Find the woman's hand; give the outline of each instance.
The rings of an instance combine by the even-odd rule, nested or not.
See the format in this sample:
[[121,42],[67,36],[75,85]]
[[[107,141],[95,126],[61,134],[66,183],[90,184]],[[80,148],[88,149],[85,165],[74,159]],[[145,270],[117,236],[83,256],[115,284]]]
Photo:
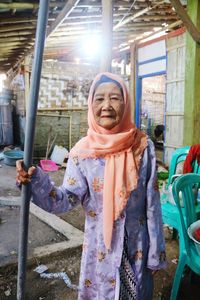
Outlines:
[[23,160],[20,160],[16,161],[16,169],[17,173],[16,180],[17,184],[24,184],[24,185],[28,184],[31,180],[31,176],[32,176],[36,168],[34,167],[33,166],[28,169],[28,172],[26,172],[23,168]]

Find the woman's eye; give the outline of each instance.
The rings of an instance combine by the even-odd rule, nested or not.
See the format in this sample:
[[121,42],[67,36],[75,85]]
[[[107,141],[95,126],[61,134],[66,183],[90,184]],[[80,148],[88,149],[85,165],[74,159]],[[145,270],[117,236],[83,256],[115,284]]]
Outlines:
[[104,100],[104,98],[96,98],[95,101],[100,102]]
[[121,99],[115,96],[110,98],[112,99],[110,100],[119,100]]

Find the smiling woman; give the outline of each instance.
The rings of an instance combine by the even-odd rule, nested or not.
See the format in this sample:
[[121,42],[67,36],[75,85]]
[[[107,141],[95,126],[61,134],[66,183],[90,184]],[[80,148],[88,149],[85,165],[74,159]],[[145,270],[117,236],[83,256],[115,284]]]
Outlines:
[[100,81],[98,86],[96,88],[92,104],[93,111],[95,120],[98,125],[106,129],[111,129],[117,125],[119,124],[122,119],[124,112],[124,103],[123,96],[121,90],[115,83],[111,81],[107,78],[108,82],[102,82]]
[[19,161],[17,165],[19,183],[25,183],[30,181],[34,203],[46,210],[53,213],[60,213],[72,209],[81,203],[85,211],[85,230],[79,288],[78,300],[133,300],[137,299],[151,300],[153,292],[153,276],[158,269],[165,267],[165,248],[162,227],[159,193],[157,186],[155,154],[153,144],[144,133],[137,129],[131,120],[130,100],[127,88],[124,82],[119,76],[109,73],[101,73],[96,76],[90,89],[88,101],[88,122],[89,128],[86,137],[82,138],[70,151],[66,172],[62,186],[58,188],[52,183],[48,175],[39,168],[30,168],[28,174],[24,171]]

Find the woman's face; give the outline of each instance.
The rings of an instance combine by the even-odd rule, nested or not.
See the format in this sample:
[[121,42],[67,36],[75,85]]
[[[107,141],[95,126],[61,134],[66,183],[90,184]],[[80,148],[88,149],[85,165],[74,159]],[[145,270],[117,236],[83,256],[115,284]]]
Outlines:
[[122,94],[120,89],[118,86],[111,82],[106,82],[108,83],[103,83],[98,86],[95,91],[93,99],[92,106],[93,111],[95,120],[98,125],[108,130],[112,129],[113,128],[120,123],[121,120],[123,116],[124,110],[124,102]]

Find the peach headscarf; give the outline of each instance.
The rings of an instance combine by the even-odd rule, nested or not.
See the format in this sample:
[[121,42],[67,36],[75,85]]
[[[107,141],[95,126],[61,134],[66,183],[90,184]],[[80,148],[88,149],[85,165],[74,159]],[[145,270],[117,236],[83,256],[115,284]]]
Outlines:
[[[131,191],[137,187],[139,163],[144,150],[147,145],[147,137],[144,133],[137,129],[131,121],[131,112],[129,95],[124,81],[118,76],[111,73],[105,72],[106,73],[101,73],[96,76],[91,86],[88,99],[88,122],[89,128],[86,137],[82,138],[72,149],[69,155],[73,157],[77,156],[81,158],[90,158],[105,157],[104,185],[103,190],[103,230],[104,242],[107,249],[110,249],[111,245],[113,228],[113,222],[119,218],[127,203]],[[92,107],[92,103],[96,85],[103,75],[119,83],[123,91],[123,97],[125,104],[124,114],[120,123],[110,130],[105,129],[97,124],[95,121]]]

